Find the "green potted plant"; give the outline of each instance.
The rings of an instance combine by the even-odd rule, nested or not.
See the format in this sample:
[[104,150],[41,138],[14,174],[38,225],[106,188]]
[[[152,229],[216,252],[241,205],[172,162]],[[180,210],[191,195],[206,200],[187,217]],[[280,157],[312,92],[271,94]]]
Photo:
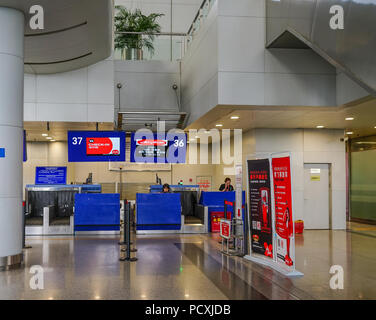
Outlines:
[[115,16],[115,28],[116,32],[141,32],[144,34],[127,34],[117,33],[115,39],[115,49],[120,49],[123,59],[130,60],[143,60],[143,49],[146,48],[152,56],[154,53],[154,45],[155,33],[161,33],[161,26],[157,23],[157,19],[165,15],[162,14],[153,13],[147,16],[142,14],[141,10],[137,9],[133,12],[122,6],[116,6],[117,12]]

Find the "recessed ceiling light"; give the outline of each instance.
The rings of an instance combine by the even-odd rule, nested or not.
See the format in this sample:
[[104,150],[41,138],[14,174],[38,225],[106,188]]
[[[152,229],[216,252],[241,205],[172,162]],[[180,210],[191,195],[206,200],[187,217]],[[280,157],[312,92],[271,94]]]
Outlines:
[[345,133],[348,135],[352,135],[354,133],[351,131]]
[[223,124],[216,124],[216,127],[223,127]]
[[352,117],[348,117],[344,119],[347,121],[351,121],[355,119]]
[[49,135],[47,134],[42,134],[43,137],[47,137]]
[[325,127],[323,125],[319,125],[315,127],[318,128],[320,129]]
[[231,119],[233,120],[237,120],[241,117],[237,116],[232,116]]

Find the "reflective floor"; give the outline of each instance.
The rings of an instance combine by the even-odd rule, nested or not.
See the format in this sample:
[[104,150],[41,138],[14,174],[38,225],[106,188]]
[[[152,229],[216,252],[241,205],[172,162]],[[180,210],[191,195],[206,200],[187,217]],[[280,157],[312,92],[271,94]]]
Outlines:
[[[25,268],[0,273],[0,299],[198,299],[376,299],[376,235],[359,232],[353,228],[372,228],[372,226],[349,225],[349,231],[304,231],[304,235],[297,235],[296,244],[297,269],[305,274],[303,278],[288,279],[275,271],[240,258],[227,257],[219,253],[218,237],[214,235],[158,235],[137,237],[137,262],[119,262],[119,251],[118,238],[107,236],[55,237],[29,237],[26,242],[33,247],[25,251]],[[332,265],[341,265],[344,270],[344,290],[331,290],[329,284],[331,275],[328,271]],[[42,265],[44,272],[43,290],[31,290],[30,283],[36,283],[30,270],[33,265]]]

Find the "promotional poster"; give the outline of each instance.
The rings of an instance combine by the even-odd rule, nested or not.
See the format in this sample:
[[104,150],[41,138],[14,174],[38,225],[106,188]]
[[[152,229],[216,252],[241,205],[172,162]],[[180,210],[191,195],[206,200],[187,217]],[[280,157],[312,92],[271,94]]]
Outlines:
[[248,160],[249,192],[249,211],[251,235],[251,246],[252,252],[261,254],[269,258],[273,258],[273,247],[272,224],[271,196],[270,191],[270,167],[268,159],[262,159],[258,160]]
[[291,180],[290,157],[272,158],[272,167],[274,186],[275,212],[275,219],[276,241],[275,248],[277,256],[277,261],[290,267],[294,265],[293,257],[294,235],[293,225],[294,221],[292,211]]

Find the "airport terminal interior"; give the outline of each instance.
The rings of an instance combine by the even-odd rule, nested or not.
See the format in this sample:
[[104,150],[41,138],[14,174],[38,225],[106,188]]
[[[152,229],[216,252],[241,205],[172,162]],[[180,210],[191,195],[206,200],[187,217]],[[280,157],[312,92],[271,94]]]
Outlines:
[[0,207],[0,300],[371,300],[376,299],[376,126],[376,31],[373,27],[376,16],[376,1],[205,0],[39,0],[36,6],[25,0],[0,0]]

